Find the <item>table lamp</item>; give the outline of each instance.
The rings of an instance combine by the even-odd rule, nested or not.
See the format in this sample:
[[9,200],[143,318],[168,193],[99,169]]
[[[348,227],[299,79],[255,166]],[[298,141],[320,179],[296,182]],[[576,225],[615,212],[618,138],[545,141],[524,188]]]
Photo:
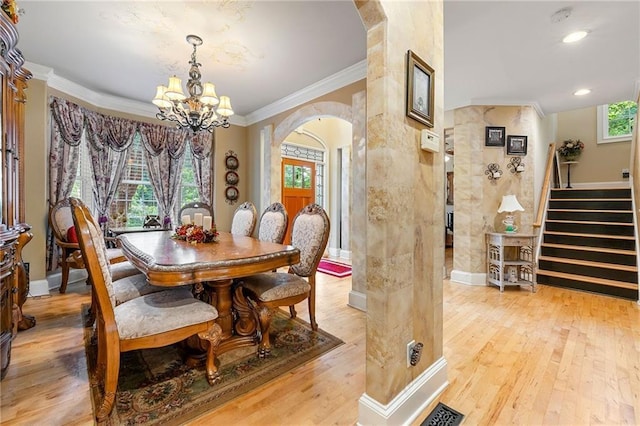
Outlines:
[[524,211],[524,208],[520,204],[517,199],[515,195],[505,195],[502,199],[501,205],[499,206],[498,213],[507,212],[509,213],[503,221],[505,228],[505,233],[514,233],[517,231],[517,227],[515,223],[514,217],[512,213],[516,211]]

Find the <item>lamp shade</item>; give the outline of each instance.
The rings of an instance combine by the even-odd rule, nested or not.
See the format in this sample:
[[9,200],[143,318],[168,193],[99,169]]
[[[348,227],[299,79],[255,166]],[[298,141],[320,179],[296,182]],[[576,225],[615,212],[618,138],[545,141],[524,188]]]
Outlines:
[[502,199],[501,205],[499,206],[498,213],[520,211],[524,211],[524,209],[518,201],[515,195],[505,195]]

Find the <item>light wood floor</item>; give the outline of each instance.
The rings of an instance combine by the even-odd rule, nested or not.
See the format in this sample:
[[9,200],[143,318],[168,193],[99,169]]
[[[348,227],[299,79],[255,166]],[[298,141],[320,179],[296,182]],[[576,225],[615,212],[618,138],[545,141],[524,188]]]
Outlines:
[[[466,415],[464,425],[595,425],[640,424],[640,308],[635,302],[542,286],[533,294],[526,289],[509,288],[501,295],[497,288],[464,286],[444,280],[444,347],[450,384],[440,398],[442,402]],[[344,340],[346,344],[255,391],[229,403],[191,424],[248,425],[330,425],[354,425],[358,417],[358,400],[365,390],[365,314],[346,305],[351,284],[350,278],[339,279],[319,274],[318,322],[320,327]],[[79,309],[80,305],[90,301],[85,283],[70,284],[67,294],[28,300],[24,311],[37,316],[37,327],[18,334],[14,342],[11,364],[6,377],[1,383],[1,423],[6,424],[52,425],[61,424],[92,424],[92,419]],[[428,415],[428,409],[413,424],[417,425]],[[307,311],[300,304],[299,315],[305,319]]]

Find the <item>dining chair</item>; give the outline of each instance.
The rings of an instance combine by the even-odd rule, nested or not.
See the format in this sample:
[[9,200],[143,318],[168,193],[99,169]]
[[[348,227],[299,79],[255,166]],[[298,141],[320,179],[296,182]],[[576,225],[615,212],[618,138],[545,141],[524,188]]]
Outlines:
[[153,293],[116,305],[108,262],[102,248],[101,233],[85,215],[77,199],[70,199],[74,224],[77,230],[79,243],[85,265],[89,273],[99,307],[96,325],[98,352],[96,367],[94,374],[103,387],[101,400],[96,406],[96,420],[100,423],[107,420],[113,408],[117,387],[121,353],[139,349],[163,347],[186,339],[194,335],[207,342],[206,375],[208,381],[211,386],[220,379],[216,364],[216,351],[222,337],[222,331],[215,321],[218,316],[216,308],[207,303],[195,299],[187,288]]
[[[171,288],[156,286],[149,284],[145,275],[140,272],[132,263],[127,260],[126,261],[108,265],[113,285],[113,290],[116,306],[137,297],[161,291],[171,291]],[[80,200],[76,198],[76,204],[81,210],[87,220],[91,222],[96,229],[100,228],[97,222],[86,205]],[[95,292],[92,290],[92,302],[86,325],[90,325],[94,323],[98,306],[95,296]],[[100,243],[99,247],[105,247],[105,257],[109,257],[108,256],[102,233],[99,234]],[[77,250],[72,256],[81,258],[78,262],[84,264],[82,258],[81,250]]]
[[252,235],[255,227],[257,214],[256,209],[253,203],[247,201],[238,206],[235,211],[233,216],[231,228],[231,234],[237,235],[250,236]]
[[215,223],[213,210],[210,205],[198,201],[194,202],[188,203],[182,206],[179,212],[178,217],[179,221],[183,215],[189,215],[192,219],[195,213],[201,213],[205,216],[211,216],[214,223]]
[[[77,240],[77,233],[73,223],[70,205],[69,198],[63,198],[52,207],[49,212],[49,224],[54,236],[56,245],[60,248],[59,265],[62,269],[59,293],[65,293],[68,284],[69,272],[71,268],[78,269],[86,269],[81,260],[83,258],[77,254],[73,255],[79,248]],[[127,260],[120,248],[105,248],[106,254],[109,263],[113,264]]]
[[295,304],[307,299],[311,327],[314,331],[318,329],[315,316],[316,271],[328,241],[330,229],[330,222],[326,211],[319,205],[313,203],[306,206],[295,216],[292,226],[292,245],[300,250],[300,262],[290,267],[287,273],[280,272],[262,273],[238,279],[238,285],[242,287],[244,295],[258,306],[258,312],[261,334],[261,339],[258,351],[258,357],[263,358],[269,355],[271,348],[269,330],[274,310],[281,306],[289,306],[291,319],[296,317]]
[[260,218],[258,232],[258,240],[265,241],[282,244],[288,225],[288,214],[283,204],[279,202],[274,202],[264,210]]

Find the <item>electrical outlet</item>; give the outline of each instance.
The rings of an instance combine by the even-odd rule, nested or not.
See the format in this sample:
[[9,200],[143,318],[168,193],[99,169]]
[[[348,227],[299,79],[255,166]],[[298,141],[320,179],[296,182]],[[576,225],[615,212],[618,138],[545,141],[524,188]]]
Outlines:
[[630,169],[622,169],[622,177],[624,178],[628,178],[630,177],[629,170]]
[[411,367],[411,359],[413,347],[414,347],[416,343],[414,339],[407,344],[406,358],[407,362],[407,367]]

